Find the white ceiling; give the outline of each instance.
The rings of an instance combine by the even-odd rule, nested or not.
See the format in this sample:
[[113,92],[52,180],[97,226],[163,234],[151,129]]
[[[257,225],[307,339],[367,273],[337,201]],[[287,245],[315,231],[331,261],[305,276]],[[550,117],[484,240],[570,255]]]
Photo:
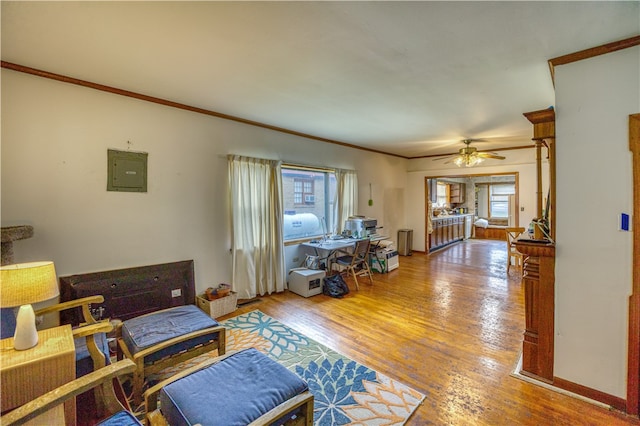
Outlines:
[[407,157],[457,152],[463,138],[486,138],[479,150],[531,145],[532,128],[522,113],[554,105],[554,91],[547,63],[548,59],[640,34],[640,5],[636,2],[218,2],[2,2],[2,60],[165,99],[329,139]]

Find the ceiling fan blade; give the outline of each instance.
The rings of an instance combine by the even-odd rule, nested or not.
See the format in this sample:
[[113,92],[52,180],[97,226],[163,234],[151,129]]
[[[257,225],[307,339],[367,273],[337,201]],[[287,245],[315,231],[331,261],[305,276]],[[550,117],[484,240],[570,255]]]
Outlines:
[[495,159],[504,160],[506,157],[498,155],[493,153],[480,152],[476,154],[478,157]]
[[452,158],[452,156],[448,155],[446,156],[441,157],[437,158],[435,158],[431,161],[435,161],[446,160]]
[[455,156],[450,158],[449,157],[448,161],[442,164],[449,164],[455,162],[457,160],[458,156]]

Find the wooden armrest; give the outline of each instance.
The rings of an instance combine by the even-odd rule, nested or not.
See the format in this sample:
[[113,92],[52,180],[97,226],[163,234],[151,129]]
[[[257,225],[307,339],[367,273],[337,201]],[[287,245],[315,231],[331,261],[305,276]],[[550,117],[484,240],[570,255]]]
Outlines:
[[80,337],[84,337],[98,333],[108,333],[113,330],[113,326],[110,322],[106,321],[102,321],[95,324],[91,324],[85,325],[72,329],[72,333],[75,338]]
[[165,386],[191,374],[202,369],[206,368],[211,365],[218,363],[240,351],[238,350],[229,352],[224,355],[208,359],[205,361],[182,371],[162,381],[151,387],[143,393],[147,414],[157,409],[157,395],[161,389]]
[[[301,406],[306,403],[310,403],[313,404],[314,396],[308,391],[307,391],[284,402],[258,418],[249,424],[249,426],[258,426],[269,425],[280,418],[285,414]],[[313,407],[305,413],[306,424],[311,424],[311,423],[308,418],[310,412],[313,416]]]
[[6,426],[22,424],[28,420],[32,419],[69,399],[97,386],[103,385],[105,392],[105,402],[112,413],[125,409],[117,399],[113,390],[113,386],[112,379],[128,373],[132,373],[135,369],[135,363],[129,360],[124,360],[95,371],[63,385],[23,405],[0,418],[0,424]]
[[199,330],[170,339],[144,349],[131,356],[129,356],[129,350],[121,339],[119,340],[120,346],[127,355],[127,356],[135,358],[134,359],[144,358],[166,348],[174,345],[200,336],[217,332],[222,333],[226,332],[225,326],[218,326]]
[[36,316],[38,316],[74,308],[81,307],[83,313],[84,321],[88,323],[95,323],[97,322],[89,311],[89,305],[93,303],[100,303],[104,302],[104,297],[101,295],[96,295],[61,303],[40,309],[34,312]]

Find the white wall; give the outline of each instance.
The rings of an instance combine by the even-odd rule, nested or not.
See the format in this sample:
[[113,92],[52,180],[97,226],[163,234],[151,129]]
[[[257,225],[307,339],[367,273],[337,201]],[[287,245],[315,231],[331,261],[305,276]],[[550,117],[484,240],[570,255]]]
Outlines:
[[[2,226],[25,224],[34,226],[35,237],[14,243],[15,261],[54,260],[58,276],[190,259],[195,259],[196,285],[200,291],[213,284],[229,281],[231,277],[226,155],[230,153],[283,160],[289,162],[358,170],[360,185],[360,213],[376,217],[389,230],[404,226],[403,201],[406,182],[406,160],[320,142],[37,77],[2,69],[2,131],[1,210]],[[149,152],[148,193],[106,192],[107,149],[128,150],[127,140],[131,142],[131,150]],[[369,181],[373,188],[374,206],[368,207]]]
[[[504,151],[499,154],[508,157],[504,160],[492,160],[472,168],[453,168],[429,158],[409,160],[409,168],[407,180],[407,202],[406,207],[407,227],[414,230],[413,235],[413,250],[424,251],[426,246],[425,209],[425,177],[436,176],[446,176],[478,174],[519,173],[519,207],[525,209],[519,212],[519,225],[526,228],[536,215],[536,187],[537,183],[535,159],[535,149],[516,150]],[[543,175],[548,176],[548,169],[545,164]]]
[[555,68],[557,145],[557,216],[555,352],[554,375],[626,399],[628,297],[632,286],[632,233],[617,231],[617,217],[622,212],[630,213],[632,209],[632,160],[628,145],[628,115],[640,112],[640,46]]

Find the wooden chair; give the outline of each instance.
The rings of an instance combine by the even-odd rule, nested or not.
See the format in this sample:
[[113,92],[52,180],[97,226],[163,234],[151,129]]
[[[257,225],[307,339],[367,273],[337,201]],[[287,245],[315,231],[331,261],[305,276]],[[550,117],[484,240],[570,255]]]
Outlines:
[[[104,300],[103,296],[92,296],[57,304],[40,309],[35,312],[35,316],[40,316],[60,312],[71,309],[81,309],[83,322],[77,325],[73,325],[72,331],[76,350],[76,378],[104,367],[110,363],[110,357],[106,334],[113,330],[113,325],[107,320],[96,320],[91,313],[91,304],[101,304]],[[97,387],[94,392],[97,412],[100,416],[104,409],[104,398],[101,394],[101,388]]]
[[[224,328],[202,311],[193,305],[185,305],[154,312],[130,319],[122,322],[117,333],[118,337],[119,359],[123,355],[135,362],[137,368],[133,375],[132,382],[132,394],[134,405],[142,403],[144,385],[147,377],[184,361],[217,349],[220,356],[226,353],[226,332]],[[144,342],[138,347],[134,341],[134,336]]]
[[41,316],[66,310],[81,308],[83,321],[79,324],[72,324],[73,328],[73,335],[76,340],[76,347],[80,344],[84,344],[81,339],[86,340],[86,347],[93,362],[93,370],[104,367],[108,362],[108,358],[109,354],[104,351],[104,346],[101,341],[105,335],[113,330],[113,325],[107,320],[96,320],[91,313],[91,304],[101,304],[104,300],[103,296],[92,296],[57,304],[40,309],[35,312],[35,316]]
[[[114,390],[113,381],[122,375],[132,373],[135,369],[135,364],[129,360],[123,360],[95,371],[63,385],[35,399],[0,417],[0,422],[3,426],[22,425],[61,425],[65,423],[63,406],[64,402],[92,389],[102,389],[99,393],[103,398],[102,402],[107,415],[114,415],[109,418],[120,417],[126,416],[130,422],[126,424],[134,424],[135,418],[130,413],[129,407],[118,399]],[[111,423],[108,418],[99,425],[124,424],[115,422]]]
[[[249,424],[249,426],[285,425],[290,426],[309,426],[313,425],[314,405],[314,397],[308,389],[307,383],[296,375],[254,348],[249,348],[209,359],[197,365],[184,370],[148,389],[144,394],[147,426],[168,426],[167,412],[179,411],[180,422],[185,421],[190,424],[198,424],[202,422],[202,418],[215,420],[215,424]],[[230,399],[238,399],[235,409],[240,410],[247,406],[247,412],[238,414],[236,410],[230,408],[224,403]],[[191,391],[189,387],[195,387],[198,391]],[[165,405],[176,405],[175,409]],[[260,381],[269,382],[267,386]]]
[[524,259],[525,256],[521,253],[517,251],[515,244],[517,240],[525,231],[525,227],[507,227],[505,230],[506,234],[507,246],[507,274],[509,273],[511,265],[512,258],[514,259],[514,263],[520,272],[522,272]]
[[[357,278],[357,275],[367,274],[369,277],[371,284],[373,284],[373,279],[369,264],[369,250],[371,242],[368,238],[364,240],[361,240],[356,243],[353,253],[336,258],[335,263],[346,268],[346,272],[352,274],[356,285],[356,289],[359,290],[359,286]],[[360,269],[358,273],[356,273],[356,268]]]

